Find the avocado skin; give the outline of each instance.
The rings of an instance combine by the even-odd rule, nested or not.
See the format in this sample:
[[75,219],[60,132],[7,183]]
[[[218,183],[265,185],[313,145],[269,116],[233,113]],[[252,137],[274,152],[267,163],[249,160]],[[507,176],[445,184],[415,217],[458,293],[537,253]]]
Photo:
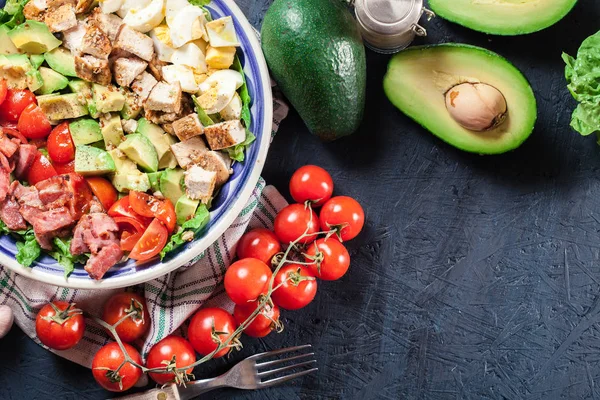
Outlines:
[[261,33],[263,51],[273,77],[278,83],[283,93],[298,112],[311,132],[327,142],[353,133],[358,129],[363,117],[365,102],[366,80],[366,57],[361,35],[356,22],[346,7],[338,0],[275,0],[265,15]]

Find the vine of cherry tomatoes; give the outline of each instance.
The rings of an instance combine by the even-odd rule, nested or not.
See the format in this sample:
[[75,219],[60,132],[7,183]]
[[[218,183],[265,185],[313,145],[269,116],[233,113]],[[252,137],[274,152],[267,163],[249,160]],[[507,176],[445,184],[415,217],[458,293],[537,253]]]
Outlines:
[[[357,200],[344,196],[333,197],[333,181],[329,173],[320,167],[308,165],[295,172],[290,181],[290,192],[296,203],[283,208],[275,218],[274,231],[262,228],[251,230],[242,236],[236,250],[238,260],[231,264],[224,277],[225,290],[235,305],[233,314],[221,308],[208,307],[200,309],[190,318],[187,339],[172,334],[151,347],[144,366],[139,352],[133,345],[146,335],[151,323],[145,298],[137,294],[128,292],[116,294],[105,303],[101,320],[91,317],[110,332],[115,332],[127,354],[125,356],[119,343],[112,342],[102,347],[96,354],[92,363],[92,373],[98,384],[110,391],[120,392],[132,388],[146,371],[159,386],[173,381],[181,385],[191,378],[192,368],[186,368],[196,362],[196,353],[212,358],[223,357],[232,349],[240,346],[239,335],[242,331],[250,337],[263,337],[283,327],[280,321],[281,310],[295,310],[306,306],[316,297],[318,280],[338,280],[349,270],[350,256],[343,242],[357,236],[364,226],[364,212]],[[115,202],[115,197],[104,189],[104,183],[99,181],[89,184],[104,204],[113,203],[108,211],[123,229],[129,229],[131,240],[121,238],[121,246],[139,246],[152,225],[157,223],[165,230],[170,229],[174,218],[171,206],[162,202],[152,205],[159,200],[136,193]],[[54,301],[41,309],[36,320],[36,331],[41,342],[52,349],[63,350],[76,346],[83,336],[85,328],[83,312],[67,302]],[[282,244],[290,247],[282,254]],[[312,209],[322,207],[319,214]]]

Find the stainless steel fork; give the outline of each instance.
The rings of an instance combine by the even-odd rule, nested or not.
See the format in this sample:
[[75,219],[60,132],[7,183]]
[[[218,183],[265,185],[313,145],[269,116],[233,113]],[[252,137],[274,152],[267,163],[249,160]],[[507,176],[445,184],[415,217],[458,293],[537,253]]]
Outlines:
[[[318,371],[317,367],[309,368],[317,362],[313,357],[315,352],[305,352],[311,349],[311,345],[303,345],[257,354],[249,357],[236,364],[233,368],[219,377],[188,382],[185,387],[172,384],[157,389],[118,398],[114,400],[189,400],[209,391],[220,388],[229,387],[249,390],[266,388]],[[281,355],[290,355],[285,358],[267,359]],[[310,357],[312,359],[305,361],[300,361]],[[302,353],[294,355],[288,353]],[[269,377],[270,379],[262,380]]]

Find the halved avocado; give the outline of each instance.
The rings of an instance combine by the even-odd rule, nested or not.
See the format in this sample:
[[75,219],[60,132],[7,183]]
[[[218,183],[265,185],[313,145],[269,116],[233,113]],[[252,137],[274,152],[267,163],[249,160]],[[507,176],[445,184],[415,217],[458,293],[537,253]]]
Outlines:
[[527,1],[521,0],[429,0],[429,7],[440,17],[474,30],[490,34],[511,36],[536,32],[551,26],[559,21],[567,15],[577,2],[577,0],[531,0]]
[[[391,59],[384,81],[384,89],[391,102],[403,112],[439,138],[464,151],[482,154],[500,154],[517,148],[527,139],[533,130],[537,115],[536,101],[532,90],[526,78],[507,60],[495,53],[478,47],[459,44],[441,44],[443,45],[413,47],[399,53]],[[484,131],[475,131],[464,128],[449,113],[446,107],[446,93],[455,86],[465,83],[482,83],[492,86],[503,94],[507,109],[504,120],[496,126]]]

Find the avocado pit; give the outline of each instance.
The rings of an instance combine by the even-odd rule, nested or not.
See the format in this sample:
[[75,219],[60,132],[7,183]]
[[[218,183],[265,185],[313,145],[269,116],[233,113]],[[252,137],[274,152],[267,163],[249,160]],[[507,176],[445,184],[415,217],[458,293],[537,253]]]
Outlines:
[[453,87],[446,92],[445,96],[446,108],[448,112],[457,123],[469,130],[480,132],[492,129],[500,125],[506,120],[507,112],[507,105],[505,97],[499,90],[492,86],[484,83],[463,83]]

